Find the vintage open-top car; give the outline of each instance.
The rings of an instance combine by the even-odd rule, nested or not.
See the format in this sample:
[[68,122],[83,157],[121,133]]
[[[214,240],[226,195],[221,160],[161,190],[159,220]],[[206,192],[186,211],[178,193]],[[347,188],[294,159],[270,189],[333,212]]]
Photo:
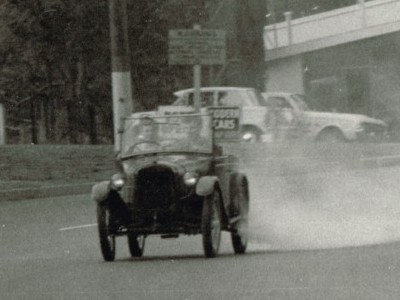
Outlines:
[[92,188],[92,198],[97,204],[98,229],[102,254],[105,261],[113,261],[115,257],[115,241],[118,236],[127,235],[130,254],[134,257],[142,257],[146,238],[150,235],[159,235],[163,238],[177,237],[181,234],[193,235],[202,234],[204,252],[206,257],[215,257],[218,253],[221,235],[221,230],[230,231],[234,252],[240,254],[246,252],[249,204],[249,190],[247,177],[238,171],[238,159],[232,155],[223,155],[221,147],[216,145],[213,137],[212,120],[210,114],[163,115],[151,114],[150,116],[130,117],[125,119],[121,136],[121,145],[117,160],[118,171],[110,180],[98,183]]

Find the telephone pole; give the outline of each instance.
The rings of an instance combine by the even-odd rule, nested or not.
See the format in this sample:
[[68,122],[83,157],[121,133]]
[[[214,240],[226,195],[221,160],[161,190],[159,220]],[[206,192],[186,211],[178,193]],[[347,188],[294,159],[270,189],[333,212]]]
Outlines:
[[5,115],[5,111],[4,106],[2,102],[0,102],[0,145],[5,145],[6,143],[6,126]]
[[120,132],[122,124],[122,118],[130,115],[133,111],[133,105],[131,81],[130,52],[128,38],[128,27],[127,4],[126,0],[109,0],[109,11],[110,25],[111,47],[112,83],[113,118],[114,120],[114,147],[116,151],[120,150]]

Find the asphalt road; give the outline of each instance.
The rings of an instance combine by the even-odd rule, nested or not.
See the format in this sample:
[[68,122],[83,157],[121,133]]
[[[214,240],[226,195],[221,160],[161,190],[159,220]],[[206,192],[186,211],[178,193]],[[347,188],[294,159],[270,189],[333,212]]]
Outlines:
[[400,279],[400,200],[400,167],[395,168],[362,170],[355,172],[318,173],[283,177],[269,177],[256,171],[250,173],[252,202],[251,206],[250,245],[248,254],[239,256],[233,254],[228,233],[223,236],[221,255],[214,259],[204,259],[200,236],[163,240],[157,237],[148,238],[144,257],[140,259],[130,259],[125,237],[117,238],[117,257],[115,262],[107,263],[102,261],[98,241],[95,214],[95,206],[86,195],[11,202],[0,202],[0,264],[1,270],[0,299],[308,299],[400,299],[400,290],[398,286]]

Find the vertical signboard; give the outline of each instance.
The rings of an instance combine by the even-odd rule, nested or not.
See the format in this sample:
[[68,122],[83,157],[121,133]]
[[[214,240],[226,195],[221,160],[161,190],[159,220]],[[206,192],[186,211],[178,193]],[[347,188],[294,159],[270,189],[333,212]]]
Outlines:
[[240,131],[240,127],[241,119],[240,108],[232,106],[233,107],[209,107],[208,110],[212,117],[212,124],[214,131],[214,136],[216,141],[223,142],[237,142],[241,140]]

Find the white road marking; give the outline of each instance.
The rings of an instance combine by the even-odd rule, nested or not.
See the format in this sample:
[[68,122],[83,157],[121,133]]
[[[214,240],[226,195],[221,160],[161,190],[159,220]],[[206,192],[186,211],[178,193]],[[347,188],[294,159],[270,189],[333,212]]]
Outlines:
[[75,226],[60,228],[59,231],[64,231],[78,229],[84,228],[97,226],[99,224],[95,223],[93,224],[88,224]]

